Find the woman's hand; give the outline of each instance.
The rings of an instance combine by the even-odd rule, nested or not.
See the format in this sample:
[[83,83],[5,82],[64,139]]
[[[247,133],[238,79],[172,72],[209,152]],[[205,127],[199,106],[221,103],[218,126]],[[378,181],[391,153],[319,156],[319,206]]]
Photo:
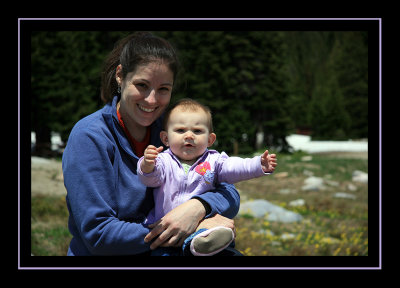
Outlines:
[[196,230],[196,231],[203,228],[208,229],[210,229],[217,226],[224,226],[233,230],[236,238],[236,236],[234,224],[234,220],[229,218],[227,218],[218,214],[217,214],[212,217],[205,219],[200,223]]
[[200,221],[205,217],[205,209],[203,205],[199,200],[192,199],[175,208],[168,213],[158,221],[148,226],[153,229],[145,236],[144,240],[146,243],[158,236],[158,238],[151,244],[150,249],[154,249],[160,246],[165,247],[170,246],[181,247],[186,238],[195,231]]

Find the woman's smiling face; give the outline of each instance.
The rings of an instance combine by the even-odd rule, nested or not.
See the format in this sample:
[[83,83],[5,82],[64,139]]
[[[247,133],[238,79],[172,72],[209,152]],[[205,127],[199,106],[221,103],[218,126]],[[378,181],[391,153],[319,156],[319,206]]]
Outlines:
[[136,71],[128,73],[124,80],[119,76],[122,74],[120,64],[117,68],[116,75],[116,79],[121,88],[120,111],[125,123],[132,126],[147,127],[151,125],[156,119],[160,117],[170,102],[173,85],[173,74],[166,64],[159,62],[151,62],[145,65],[141,65],[137,67]]

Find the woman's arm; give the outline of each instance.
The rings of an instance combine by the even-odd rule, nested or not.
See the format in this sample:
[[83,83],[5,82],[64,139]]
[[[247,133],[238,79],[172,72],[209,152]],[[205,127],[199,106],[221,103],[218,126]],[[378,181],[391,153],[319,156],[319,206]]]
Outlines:
[[150,225],[149,228],[154,228],[149,232],[143,240],[148,243],[155,239],[149,248],[154,249],[160,246],[181,246],[186,238],[195,231],[200,222],[205,217],[205,209],[202,203],[196,199],[192,199],[174,208],[158,221]]
[[[181,246],[186,238],[195,231],[204,217],[213,219],[202,221],[202,228],[210,228],[222,225],[234,229],[233,221],[225,217],[233,218],[238,213],[240,202],[240,197],[237,191],[233,185],[223,183],[214,190],[197,196],[173,209],[157,222],[149,226],[152,230],[145,238],[145,242],[148,243],[155,239],[149,248],[154,249],[159,246]],[[211,211],[207,216],[205,207],[200,200],[195,198],[199,198],[210,205]],[[212,217],[216,215],[217,217]]]
[[[138,193],[125,193],[123,200],[117,193],[117,167],[122,163],[117,164],[115,147],[112,142],[110,135],[99,135],[98,129],[91,130],[86,128],[84,129],[75,128],[71,133],[63,157],[63,164],[64,181],[67,192],[67,197],[70,209],[71,232],[82,239],[87,249],[94,255],[125,255],[142,253],[149,250],[149,245],[142,240],[150,229],[141,224],[122,220],[121,215],[130,214],[134,217],[138,216],[138,206],[144,204],[145,187],[141,188],[137,185]],[[132,177],[128,175],[129,181],[140,182],[132,178],[136,175],[132,171]],[[128,207],[124,202],[131,203]]]
[[240,196],[234,185],[226,183],[220,183],[216,188],[216,189],[196,196],[193,198],[199,198],[208,203],[211,209],[210,213],[205,216],[205,218],[213,217],[216,213],[226,217],[231,219],[235,217],[239,210],[240,204]]

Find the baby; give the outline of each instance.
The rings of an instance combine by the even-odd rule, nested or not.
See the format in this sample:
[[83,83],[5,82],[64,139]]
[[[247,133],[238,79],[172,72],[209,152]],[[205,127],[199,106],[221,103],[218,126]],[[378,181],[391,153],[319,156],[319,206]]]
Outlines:
[[[228,157],[226,153],[207,149],[216,141],[216,135],[213,131],[211,112],[209,108],[191,99],[186,98],[179,101],[167,111],[164,121],[164,130],[160,134],[161,139],[165,146],[170,148],[163,152],[163,148],[150,145],[146,148],[144,155],[138,162],[138,174],[142,182],[149,187],[155,187],[154,192],[155,207],[150,211],[145,223],[150,224],[156,222],[171,210],[195,196],[214,189],[217,183],[225,182],[231,184],[270,174],[274,171],[277,165],[275,154],[269,154],[267,149],[262,155],[251,158]],[[220,226],[208,230],[201,229],[190,236],[190,252],[196,256],[211,256],[225,249],[235,239],[232,229]],[[188,246],[188,240],[183,246]]]

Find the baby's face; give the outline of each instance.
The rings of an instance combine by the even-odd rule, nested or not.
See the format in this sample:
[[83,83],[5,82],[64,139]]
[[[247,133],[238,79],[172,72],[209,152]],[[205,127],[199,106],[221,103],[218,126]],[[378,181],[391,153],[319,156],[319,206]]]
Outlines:
[[195,160],[204,153],[206,149],[214,143],[215,139],[215,134],[210,132],[208,126],[208,120],[206,112],[201,109],[194,111],[183,111],[178,108],[172,111],[168,123],[168,129],[167,133],[164,132],[165,137],[161,136],[164,142],[179,159],[187,161]]

